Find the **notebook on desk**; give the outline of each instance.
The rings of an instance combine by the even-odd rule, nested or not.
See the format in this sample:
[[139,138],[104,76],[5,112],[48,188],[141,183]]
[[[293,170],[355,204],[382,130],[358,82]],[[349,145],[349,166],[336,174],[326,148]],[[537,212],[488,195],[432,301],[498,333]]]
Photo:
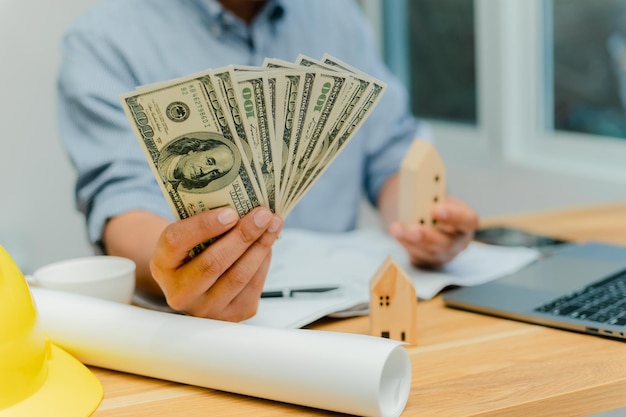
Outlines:
[[442,294],[446,306],[564,329],[619,339],[626,340],[626,246],[612,245],[594,242],[579,244],[570,244],[541,258],[517,272],[482,285],[454,289]]

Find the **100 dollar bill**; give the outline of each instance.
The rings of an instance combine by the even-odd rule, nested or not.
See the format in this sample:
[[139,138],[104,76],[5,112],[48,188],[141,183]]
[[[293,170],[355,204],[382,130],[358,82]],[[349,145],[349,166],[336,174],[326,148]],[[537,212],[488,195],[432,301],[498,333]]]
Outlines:
[[230,206],[242,217],[252,209],[264,203],[245,150],[236,133],[232,130],[224,111],[212,78],[208,75],[197,74],[190,77],[159,84],[157,88],[149,90],[143,89],[121,96],[122,105],[155,176],[174,213],[182,220],[203,211],[219,207]]
[[[336,68],[339,72],[350,74],[358,81],[363,89],[359,91],[357,101],[350,104],[353,108],[347,114],[347,119],[341,121],[341,128],[328,138],[329,142],[316,164],[308,170],[304,176],[303,181],[296,194],[291,196],[284,208],[284,216],[287,216],[316,180],[321,176],[347,144],[362,125],[379,101],[386,88],[385,83],[364,73],[332,56],[325,54],[320,61],[325,65]],[[299,60],[306,59],[302,55]]]

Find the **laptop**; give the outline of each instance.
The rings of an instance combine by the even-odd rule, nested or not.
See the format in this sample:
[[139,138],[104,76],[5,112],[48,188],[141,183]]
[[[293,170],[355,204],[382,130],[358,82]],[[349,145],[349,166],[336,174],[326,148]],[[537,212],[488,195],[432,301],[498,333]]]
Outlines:
[[626,341],[626,246],[613,245],[596,242],[588,242],[579,244],[564,244],[517,272],[482,285],[457,288],[444,292],[442,296],[446,306],[568,330],[586,333]]

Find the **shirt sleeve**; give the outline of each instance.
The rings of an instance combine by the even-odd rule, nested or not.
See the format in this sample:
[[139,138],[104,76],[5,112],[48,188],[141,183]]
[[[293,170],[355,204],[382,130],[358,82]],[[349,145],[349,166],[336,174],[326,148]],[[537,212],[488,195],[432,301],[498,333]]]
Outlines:
[[[108,219],[123,212],[134,209],[148,210],[169,218],[173,217],[149,168],[137,141],[128,127],[128,122],[119,101],[120,94],[133,90],[137,84],[134,76],[122,53],[105,36],[99,36],[97,30],[84,31],[80,25],[76,25],[66,33],[62,42],[63,63],[60,69],[58,83],[58,117],[61,140],[77,172],[75,193],[77,208],[85,215],[89,237],[92,243],[100,244],[103,228]],[[90,18],[82,19],[81,24],[89,26]]]

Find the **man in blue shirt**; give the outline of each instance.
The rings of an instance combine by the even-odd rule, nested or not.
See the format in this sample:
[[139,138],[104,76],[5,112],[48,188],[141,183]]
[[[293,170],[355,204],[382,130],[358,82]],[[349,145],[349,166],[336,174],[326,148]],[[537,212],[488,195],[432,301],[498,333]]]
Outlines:
[[[260,206],[241,219],[229,208],[208,211],[176,223],[142,153],[119,102],[119,96],[137,87],[231,64],[261,65],[265,57],[294,61],[299,53],[316,58],[328,53],[387,83],[387,92],[358,133],[293,210],[284,225],[333,232],[355,229],[362,194],[377,207],[391,234],[406,247],[414,265],[436,267],[448,262],[468,245],[479,222],[475,212],[461,201],[450,198],[436,207],[433,214],[439,227],[403,226],[396,222],[399,165],[414,137],[429,138],[424,126],[409,114],[406,91],[388,71],[377,53],[375,38],[364,15],[354,0],[105,0],[76,21],[63,40],[64,58],[59,81],[59,117],[62,140],[78,172],[76,191],[79,209],[85,214],[90,240],[108,254],[130,257],[137,263],[137,289],[163,295],[171,307],[194,315],[238,322],[254,315],[271,259],[271,246],[283,227],[283,219]],[[217,236],[222,236],[196,257],[188,258],[190,248]]]

